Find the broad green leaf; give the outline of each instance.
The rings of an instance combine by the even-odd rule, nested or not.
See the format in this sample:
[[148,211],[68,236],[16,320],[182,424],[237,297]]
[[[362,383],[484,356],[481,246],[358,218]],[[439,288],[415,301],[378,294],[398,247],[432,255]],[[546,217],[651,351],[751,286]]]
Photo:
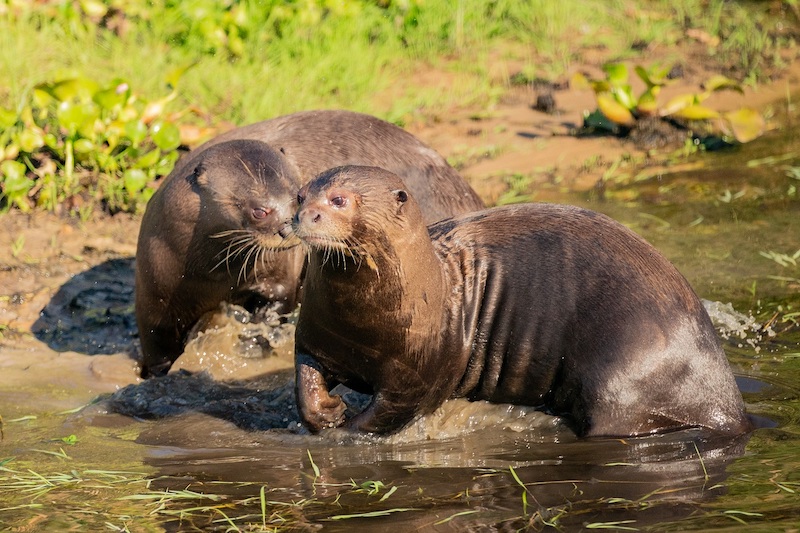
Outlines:
[[25,152],[31,153],[45,145],[44,131],[37,127],[27,128],[19,132],[17,139],[18,144],[20,149]]
[[74,103],[70,101],[65,101],[59,104],[57,114],[60,124],[73,135],[80,130],[92,129],[94,122],[99,116],[99,109],[95,103],[90,101],[81,103]]
[[94,143],[90,140],[85,138],[81,138],[76,140],[73,147],[74,151],[79,154],[87,154],[92,152],[96,149]]
[[103,110],[112,110],[119,106],[123,106],[128,99],[130,91],[126,83],[119,81],[111,87],[99,91],[94,95],[93,99]]
[[667,82],[667,77],[670,67],[652,66],[647,69],[637,65],[634,70],[641,80],[644,81],[648,88],[665,85]]
[[171,172],[180,156],[180,152],[174,150],[173,151],[166,153],[158,162],[154,169],[156,175],[161,176],[167,175]]
[[660,86],[656,85],[653,85],[639,97],[636,108],[639,113],[645,115],[654,115],[658,112],[657,96],[660,91]]
[[738,142],[745,143],[750,141],[758,137],[764,132],[765,126],[765,122],[763,116],[755,110],[748,108],[744,108],[723,114],[723,118],[729,126],[734,136]]
[[598,107],[604,116],[614,123],[629,127],[632,127],[636,121],[629,109],[619,103],[611,96],[606,93],[596,95],[597,99]]
[[10,204],[16,204],[22,212],[30,212],[30,206],[27,200],[27,195],[35,182],[26,176],[26,166],[18,161],[7,160],[0,163],[0,183],[2,183],[2,193],[7,199]]
[[197,64],[195,62],[188,65],[180,67],[177,67],[169,71],[166,76],[165,81],[169,88],[174,90],[177,86],[179,81],[187,71]]
[[142,169],[127,169],[123,175],[124,187],[130,196],[134,196],[138,192],[144,188],[148,180],[147,174]]
[[86,78],[81,77],[77,78],[72,78],[49,84],[42,84],[36,87],[42,88],[60,102],[77,99],[83,102],[91,101],[94,94],[98,91],[99,87],[98,83],[93,80]]
[[628,70],[626,65],[622,63],[610,63],[603,65],[602,69],[607,75],[607,79],[612,86],[618,86],[627,83],[629,74],[628,75]]
[[130,139],[134,146],[138,145],[146,138],[148,131],[147,126],[142,122],[138,120],[126,122],[124,126],[125,135]]
[[96,161],[100,169],[101,170],[107,173],[112,174],[118,170],[119,170],[119,163],[116,158],[109,154],[104,152],[98,152],[96,155]]
[[2,131],[10,128],[16,124],[18,117],[16,112],[2,108],[0,108],[0,131]]
[[719,113],[716,111],[707,107],[697,104],[692,104],[681,109],[675,112],[673,115],[690,120],[709,120],[719,117]]
[[623,86],[615,87],[612,92],[616,101],[629,110],[635,109],[636,105],[636,100],[632,93],[632,89],[630,85],[625,85]]
[[27,178],[26,174],[27,168],[24,164],[13,160],[8,160],[0,163],[0,175],[2,175],[3,190],[7,192],[10,191],[15,191],[19,189],[21,184]]
[[54,97],[46,90],[40,85],[35,87],[34,87],[32,100],[34,105],[39,108],[43,108],[47,107],[50,103],[54,101]]
[[143,169],[147,169],[152,167],[158,162],[161,155],[161,150],[157,148],[145,154],[144,154],[137,159],[134,165],[135,168]]
[[158,121],[153,125],[151,130],[153,141],[160,149],[166,152],[169,151],[174,150],[180,146],[180,130],[176,125],[170,122]]
[[740,83],[736,81],[721,75],[715,75],[708,79],[703,85],[707,92],[712,92],[725,89],[734,90],[743,94],[743,89]]

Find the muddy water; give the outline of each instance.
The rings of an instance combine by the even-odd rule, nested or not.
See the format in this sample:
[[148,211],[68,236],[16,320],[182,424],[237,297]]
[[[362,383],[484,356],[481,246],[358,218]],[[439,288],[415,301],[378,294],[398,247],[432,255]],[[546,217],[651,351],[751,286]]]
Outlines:
[[[169,377],[134,384],[135,327],[132,321],[131,259],[121,258],[84,271],[63,284],[31,328],[33,335],[5,339],[0,352],[0,406],[5,437],[0,446],[0,524],[4,530],[252,531],[278,529],[340,531],[508,531],[549,527],[681,530],[795,528],[800,520],[800,267],[776,254],[793,255],[800,247],[800,141],[791,127],[739,149],[676,160],[675,166],[636,169],[637,176],[608,176],[605,186],[590,195],[572,195],[545,188],[535,191],[540,199],[582,204],[614,216],[642,234],[674,261],[703,298],[719,329],[749,411],[761,428],[739,439],[718,439],[697,430],[626,440],[578,440],[561,421],[527,408],[454,401],[388,440],[358,438],[336,431],[312,437],[299,426],[291,384],[291,319],[282,322],[273,317],[252,318],[243,310],[226,307],[210,318]],[[356,410],[367,399],[350,391],[345,398]]]

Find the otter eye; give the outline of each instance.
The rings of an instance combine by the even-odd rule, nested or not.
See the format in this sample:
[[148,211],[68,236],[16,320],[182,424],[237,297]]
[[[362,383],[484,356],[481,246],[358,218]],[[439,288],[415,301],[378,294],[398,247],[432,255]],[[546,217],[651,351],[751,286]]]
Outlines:
[[254,208],[252,211],[252,215],[254,219],[260,220],[266,218],[271,211],[271,210],[259,207],[258,208]]
[[336,207],[341,207],[345,206],[347,202],[345,198],[341,196],[336,196],[332,198],[331,197],[330,203]]

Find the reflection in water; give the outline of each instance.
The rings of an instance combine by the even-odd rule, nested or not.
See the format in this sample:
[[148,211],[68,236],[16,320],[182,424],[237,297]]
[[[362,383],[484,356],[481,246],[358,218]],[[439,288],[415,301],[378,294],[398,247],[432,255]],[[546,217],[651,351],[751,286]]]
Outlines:
[[[229,438],[229,448],[214,448],[222,426],[199,415],[190,415],[170,429],[156,427],[140,436],[139,442],[157,446],[146,461],[158,469],[157,488],[222,493],[234,500],[256,496],[262,485],[268,487],[267,499],[287,503],[312,500],[315,504],[294,508],[302,523],[325,524],[325,531],[352,530],[379,531],[391,524],[404,530],[484,530],[492,524],[511,530],[550,520],[569,510],[558,522],[566,528],[587,522],[635,519],[638,526],[689,515],[698,503],[724,493],[725,466],[742,454],[748,437],[719,439],[695,430],[651,437],[622,440],[578,440],[550,421],[538,420],[543,426],[516,432],[500,423],[450,439],[404,443],[392,443],[271,432]],[[382,517],[352,518],[340,523],[330,518],[393,509],[411,509]],[[352,489],[369,480],[384,482],[386,487],[373,496]],[[236,513],[260,513],[258,501],[238,507]],[[191,435],[200,427],[205,435],[214,435],[211,444]],[[436,523],[461,512],[469,512],[437,527]],[[390,489],[394,491],[385,501],[379,501]]]

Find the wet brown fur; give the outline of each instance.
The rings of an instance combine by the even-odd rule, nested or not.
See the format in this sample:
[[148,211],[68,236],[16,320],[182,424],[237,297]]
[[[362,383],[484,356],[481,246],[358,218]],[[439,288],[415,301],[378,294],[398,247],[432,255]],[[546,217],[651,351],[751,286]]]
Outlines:
[[[734,435],[749,429],[740,395],[710,319],[689,284],[665,258],[636,234],[604,215],[576,207],[550,204],[526,204],[486,210],[442,221],[426,228],[416,203],[399,178],[378,168],[346,167],[328,171],[300,190],[304,200],[293,221],[294,234],[305,242],[310,254],[304,299],[296,334],[297,396],[302,418],[313,431],[341,425],[354,430],[381,433],[396,431],[421,414],[430,413],[449,397],[531,405],[568,418],[580,436],[629,436],[696,426]],[[343,400],[327,392],[338,382],[374,396],[366,411],[345,421]],[[366,266],[367,253],[374,267]]]

